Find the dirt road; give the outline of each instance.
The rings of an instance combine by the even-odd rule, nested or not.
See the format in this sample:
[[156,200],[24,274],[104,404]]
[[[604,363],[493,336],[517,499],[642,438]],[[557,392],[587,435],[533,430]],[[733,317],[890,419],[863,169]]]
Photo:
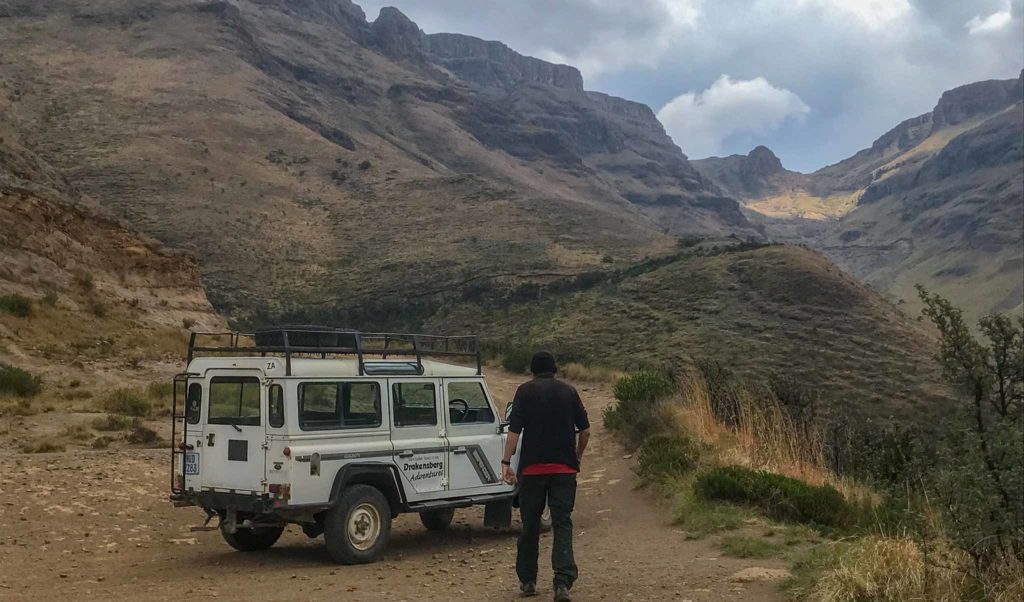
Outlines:
[[[291,527],[272,550],[247,554],[231,551],[217,532],[190,532],[203,516],[197,509],[173,509],[167,501],[168,459],[164,450],[120,450],[42,455],[6,454],[0,461],[0,600],[165,600],[217,598],[231,600],[515,600],[514,533],[484,530],[480,510],[460,510],[450,532],[438,534],[425,531],[414,514],[397,518],[386,559],[372,566],[345,567],[331,564],[320,540],[310,540]],[[575,519],[576,547],[581,577],[574,591],[574,600],[781,600],[771,582],[738,580],[734,574],[752,567],[781,568],[777,561],[722,558],[712,540],[689,541],[669,521],[669,510],[659,507],[649,491],[637,491],[627,452],[602,429],[600,415],[611,399],[605,386],[581,384],[580,388],[594,421],[595,435],[582,472]],[[490,385],[501,401],[510,398],[519,377],[491,374]],[[545,561],[550,551],[550,535],[542,539],[541,583],[543,600],[550,596],[550,568]]]

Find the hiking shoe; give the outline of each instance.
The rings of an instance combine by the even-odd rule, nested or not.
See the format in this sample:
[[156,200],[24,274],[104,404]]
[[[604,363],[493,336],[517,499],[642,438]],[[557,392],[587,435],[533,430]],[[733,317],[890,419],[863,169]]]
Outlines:
[[520,584],[520,592],[522,597],[532,597],[537,595],[536,582],[525,582]]
[[569,589],[567,586],[560,584],[556,584],[554,592],[554,602],[570,602],[571,598],[569,594]]

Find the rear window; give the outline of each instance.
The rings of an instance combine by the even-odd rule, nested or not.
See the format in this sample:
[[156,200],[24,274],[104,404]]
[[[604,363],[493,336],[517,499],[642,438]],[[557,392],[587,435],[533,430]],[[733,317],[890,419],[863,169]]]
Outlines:
[[208,424],[229,424],[251,426],[260,426],[260,381],[254,377],[214,377],[211,381],[209,396]]
[[191,383],[188,388],[185,403],[186,411],[186,419],[189,424],[198,424],[200,420],[201,405],[202,399],[202,385],[199,383]]
[[379,383],[374,382],[309,382],[300,384],[298,390],[298,403],[299,425],[302,430],[322,430],[360,428],[372,428],[381,426],[382,420]]

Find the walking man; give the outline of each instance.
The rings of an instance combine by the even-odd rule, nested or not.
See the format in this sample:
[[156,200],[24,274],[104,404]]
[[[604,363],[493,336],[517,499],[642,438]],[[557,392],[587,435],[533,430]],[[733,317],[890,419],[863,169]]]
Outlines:
[[[575,388],[555,378],[557,367],[554,356],[542,350],[532,357],[530,369],[535,377],[519,387],[514,398],[507,441],[502,461],[504,482],[512,484],[520,483],[519,496],[522,530],[518,543],[516,569],[523,596],[536,596],[540,524],[545,504],[550,508],[553,528],[552,564],[555,602],[566,602],[570,600],[569,592],[578,575],[572,544],[572,513],[575,501],[577,473],[590,436],[587,412]],[[521,436],[522,440],[517,474],[511,469],[510,462]]]

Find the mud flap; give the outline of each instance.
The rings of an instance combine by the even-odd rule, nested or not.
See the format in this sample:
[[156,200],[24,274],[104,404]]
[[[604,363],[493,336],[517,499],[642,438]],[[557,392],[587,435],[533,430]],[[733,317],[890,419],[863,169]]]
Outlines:
[[493,502],[485,504],[484,513],[484,526],[488,528],[499,529],[503,529],[511,527],[512,519],[512,500],[505,500],[503,501]]

